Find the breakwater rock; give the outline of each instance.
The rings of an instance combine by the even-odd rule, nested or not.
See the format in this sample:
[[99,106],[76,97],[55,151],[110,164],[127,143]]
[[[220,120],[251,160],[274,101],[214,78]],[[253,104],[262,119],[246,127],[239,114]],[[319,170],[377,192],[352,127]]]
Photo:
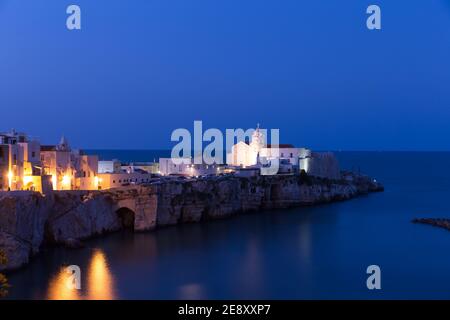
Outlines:
[[4,250],[8,257],[8,265],[3,269],[14,269],[26,264],[33,255],[37,254],[42,246],[48,244],[59,244],[77,248],[84,239],[125,228],[130,228],[136,231],[147,231],[157,227],[229,217],[236,214],[267,209],[277,209],[346,200],[359,195],[383,190],[383,186],[367,176],[344,173],[342,180],[330,180],[311,177],[304,175],[284,175],[247,177],[221,176],[195,179],[167,178],[156,179],[147,185],[139,185],[101,191],[58,191],[45,195],[34,192],[0,192],[0,248]]
[[437,227],[443,228],[450,231],[450,219],[442,218],[417,218],[412,220],[413,223],[427,224],[432,226]]

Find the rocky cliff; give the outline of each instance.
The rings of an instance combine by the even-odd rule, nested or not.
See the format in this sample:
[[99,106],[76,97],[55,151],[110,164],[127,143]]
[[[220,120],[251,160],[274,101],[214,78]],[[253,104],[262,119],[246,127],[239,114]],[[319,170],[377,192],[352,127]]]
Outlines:
[[4,249],[9,259],[7,269],[14,269],[26,264],[43,244],[63,244],[71,246],[81,240],[97,235],[118,230],[125,227],[131,227],[136,231],[152,230],[158,226],[170,225],[222,218],[245,212],[269,209],[277,209],[350,199],[360,194],[382,190],[382,186],[368,177],[345,174],[341,180],[329,180],[309,177],[305,175],[284,175],[241,178],[230,176],[223,176],[201,179],[185,179],[167,178],[159,179],[146,186],[133,186],[103,191],[59,191],[45,196],[34,192],[8,192],[0,193],[0,248]]

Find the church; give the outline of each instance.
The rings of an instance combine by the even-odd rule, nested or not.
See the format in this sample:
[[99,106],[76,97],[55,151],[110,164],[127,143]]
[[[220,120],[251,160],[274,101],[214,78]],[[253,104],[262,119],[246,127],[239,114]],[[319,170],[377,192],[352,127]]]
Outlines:
[[245,168],[252,167],[257,167],[264,163],[269,163],[274,160],[278,160],[280,165],[279,173],[294,173],[303,170],[310,175],[320,177],[332,179],[339,179],[340,175],[339,164],[334,154],[329,152],[313,152],[309,149],[305,148],[298,148],[291,144],[281,144],[275,145],[266,143],[266,138],[263,132],[258,125],[253,133],[249,142],[241,141],[232,146],[231,151],[227,156],[227,164],[233,166]]
[[248,143],[244,141],[240,141],[236,144],[232,146],[230,155],[229,153],[227,164],[235,166],[247,167],[259,164],[265,161],[268,162],[275,159],[291,164],[293,166],[299,166],[299,160],[310,156],[311,152],[310,150],[303,148],[298,148],[291,144],[280,144],[276,145],[270,144],[266,144],[266,138],[263,132],[258,125],[251,137],[251,141]]

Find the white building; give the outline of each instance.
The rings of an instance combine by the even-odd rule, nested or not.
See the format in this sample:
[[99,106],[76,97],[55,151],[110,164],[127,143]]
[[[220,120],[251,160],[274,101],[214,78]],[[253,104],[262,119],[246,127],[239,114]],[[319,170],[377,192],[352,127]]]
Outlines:
[[148,173],[139,173],[141,172],[129,173],[124,172],[120,173],[102,173],[98,175],[98,183],[99,189],[106,189],[115,188],[123,186],[144,184],[150,182],[153,178],[152,174]]
[[105,173],[120,173],[122,172],[121,163],[119,160],[115,159],[111,160],[109,160],[103,161],[103,160],[98,162],[98,172],[102,174]]
[[63,136],[58,145],[49,145],[41,146],[41,161],[44,173],[52,177],[52,182],[53,190],[94,190],[98,189],[98,156],[94,155],[86,155],[82,152],[78,150],[72,150],[66,138]]
[[297,148],[290,144],[282,144],[274,145],[265,143],[266,139],[258,126],[253,133],[249,144],[243,141],[241,141],[232,146],[231,152],[228,156],[228,160],[227,162],[229,165],[246,167],[269,162],[274,159],[281,160],[285,160],[294,166],[298,166],[301,155],[305,153],[306,148]]
[[263,158],[269,161],[274,159],[287,160],[284,162],[287,162],[294,166],[299,166],[299,159],[303,157],[304,154],[310,152],[308,149],[295,147],[291,144],[285,144],[273,145],[269,144],[265,147],[261,148],[260,153],[260,158]]
[[227,155],[227,163],[232,166],[239,166],[243,168],[251,167],[269,163],[275,160],[279,161],[279,169],[278,173],[282,174],[298,172],[303,169],[308,175],[332,179],[339,179],[340,175],[339,164],[334,154],[329,152],[320,153],[312,151],[306,148],[298,148],[290,144],[279,144],[277,145],[265,144],[266,140],[261,130],[257,127],[252,136],[249,144],[243,141],[241,141],[232,146],[231,153]]
[[300,170],[303,170],[310,175],[323,178],[333,179],[337,180],[341,178],[340,170],[338,160],[332,152],[311,152],[310,155],[300,160]]
[[29,138],[26,134],[17,132],[13,129],[10,133],[0,133],[0,190],[30,190],[41,191],[47,187],[45,183],[48,177],[43,177],[42,167],[40,161],[40,145],[39,141]]
[[107,189],[120,187],[130,185],[135,185],[149,183],[152,179],[156,169],[159,168],[153,163],[148,162],[142,163],[136,163],[122,164],[120,160],[114,159],[115,160],[99,161],[99,177],[98,181],[99,189]]
[[165,175],[175,175],[194,176],[198,176],[214,174],[219,174],[223,172],[224,167],[223,165],[213,164],[211,165],[203,163],[204,164],[194,164],[192,158],[183,158],[182,163],[178,163],[171,158],[159,158],[159,168],[160,174]]
[[129,162],[131,163],[126,163],[121,165],[122,172],[123,171],[124,171],[128,173],[132,173],[137,172],[146,173],[159,174],[159,164],[156,162]]

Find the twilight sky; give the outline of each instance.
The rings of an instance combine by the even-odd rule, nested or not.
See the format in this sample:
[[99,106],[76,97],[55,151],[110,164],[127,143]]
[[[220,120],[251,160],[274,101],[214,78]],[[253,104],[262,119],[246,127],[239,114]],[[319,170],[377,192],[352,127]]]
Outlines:
[[[69,0],[0,0],[0,132],[15,128],[40,138],[45,143],[55,143],[63,132],[72,144],[79,148],[127,149],[169,148],[171,131],[180,127],[192,130],[194,120],[203,120],[204,128],[251,128],[258,122],[265,128],[279,128],[282,142],[324,150],[450,150],[450,0],[406,1],[318,0]],[[382,31],[369,31],[366,27],[366,7],[377,3],[382,9]],[[66,7],[77,3],[82,9],[82,31],[66,30]]]

